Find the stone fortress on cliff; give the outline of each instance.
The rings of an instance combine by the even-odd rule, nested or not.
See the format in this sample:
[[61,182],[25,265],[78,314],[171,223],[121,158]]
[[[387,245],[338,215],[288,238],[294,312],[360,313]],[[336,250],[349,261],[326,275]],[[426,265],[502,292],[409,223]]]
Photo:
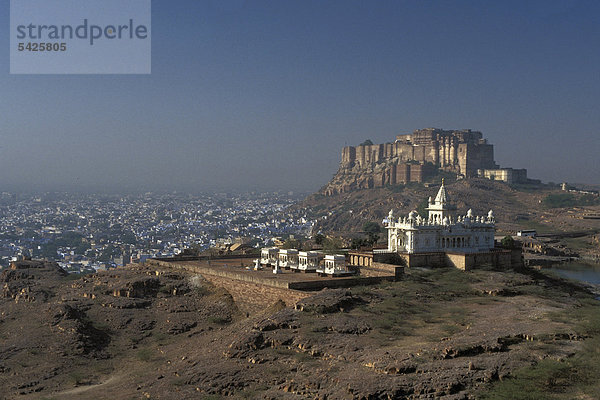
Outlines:
[[322,191],[326,196],[362,189],[413,182],[421,182],[434,175],[440,170],[454,173],[459,177],[471,177],[478,176],[490,179],[500,180],[510,183],[527,183],[527,171],[523,169],[501,168],[494,160],[494,149],[479,131],[465,130],[445,130],[433,128],[415,130],[412,134],[397,135],[394,143],[374,144],[364,144],[357,146],[347,146],[343,148],[340,168],[332,180]]

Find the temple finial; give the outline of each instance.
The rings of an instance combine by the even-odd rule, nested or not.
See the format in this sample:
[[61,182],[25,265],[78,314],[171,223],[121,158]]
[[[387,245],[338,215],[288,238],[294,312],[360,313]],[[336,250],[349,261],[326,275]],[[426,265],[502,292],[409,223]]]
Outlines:
[[443,186],[444,184],[444,178],[442,178],[441,183]]

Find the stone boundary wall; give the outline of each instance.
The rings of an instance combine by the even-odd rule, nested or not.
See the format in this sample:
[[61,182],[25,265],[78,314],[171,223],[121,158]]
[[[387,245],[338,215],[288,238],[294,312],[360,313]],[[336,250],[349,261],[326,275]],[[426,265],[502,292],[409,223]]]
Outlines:
[[380,276],[364,276],[352,278],[334,278],[326,280],[316,281],[290,282],[288,286],[291,289],[306,291],[317,291],[326,288],[341,288],[362,285],[370,285],[388,281],[394,281],[397,279],[393,276],[389,275],[386,276],[382,275]]
[[[439,252],[408,254],[409,253],[396,253],[403,261],[406,266],[410,268],[419,267],[431,267],[435,268],[444,267],[454,267],[463,270],[470,270],[479,266],[491,266],[497,268],[518,268],[524,266],[524,262],[521,250],[517,249],[512,250],[502,249],[496,249],[488,252],[469,253],[449,252]],[[378,254],[373,255],[366,252],[351,252],[349,256],[351,264],[359,267],[361,274],[365,276],[393,275],[397,278],[401,277],[403,272],[400,266],[376,262]]]
[[449,264],[457,268],[464,270],[471,270],[481,266],[490,266],[496,268],[501,268],[505,269],[510,268],[519,268],[524,265],[521,252],[518,250],[495,250],[490,252],[478,253],[447,253],[447,256]]
[[268,286],[256,283],[229,279],[230,278],[207,274],[202,274],[203,278],[216,286],[223,288],[231,294],[235,303],[242,312],[248,314],[254,314],[259,312],[274,304],[280,299],[289,307],[294,307],[295,304],[302,299],[312,295],[313,293]]
[[204,279],[218,287],[223,288],[229,292],[241,312],[248,315],[257,313],[281,300],[289,307],[293,307],[300,300],[311,295],[311,292],[305,292],[288,288],[287,282],[268,281],[263,279],[251,279],[256,277],[248,276],[230,271],[222,271],[215,268],[210,268],[180,264],[176,262],[170,262],[153,259],[146,261],[150,264],[168,268],[183,269],[195,273],[201,274]]
[[[167,268],[183,269],[191,272],[200,274],[208,281],[216,286],[224,288],[232,295],[233,299],[240,310],[248,315],[258,313],[281,299],[289,307],[293,306],[300,300],[313,294],[311,292],[320,290],[324,288],[339,288],[360,285],[367,285],[380,283],[386,281],[394,281],[398,279],[394,275],[401,277],[401,273],[397,273],[396,266],[385,264],[380,265],[379,275],[371,276],[335,278],[327,279],[323,278],[312,281],[301,281],[291,282],[275,279],[265,279],[255,275],[236,272],[217,267],[207,267],[200,265],[188,265],[179,263],[175,261],[167,261],[152,259],[146,263]],[[404,267],[399,267],[402,272]]]
[[191,256],[183,255],[185,256],[165,257],[158,257],[151,259],[154,260],[172,262],[196,261],[215,260],[235,258],[238,259],[255,258],[260,258],[260,254],[237,254],[233,255],[231,254],[229,255],[207,256],[206,255],[200,256]]
[[420,267],[434,267],[434,268],[447,266],[446,259],[446,253],[442,252],[437,252],[433,253],[422,253],[414,254],[402,253],[398,253],[405,263],[409,268]]
[[[380,264],[387,266],[378,274],[356,277],[320,278],[309,281],[299,281],[291,282],[275,279],[267,279],[251,274],[241,273],[234,271],[228,271],[224,269],[216,267],[207,267],[199,265],[185,265],[174,262],[168,262],[153,259],[146,262],[168,268],[174,268],[185,269],[199,274],[216,276],[232,280],[253,283],[259,285],[291,290],[314,291],[320,290],[326,288],[335,288],[374,284],[386,281],[392,281],[396,280],[396,276],[402,277],[403,273],[403,267],[394,266],[386,264]],[[396,273],[396,267],[402,270]]]
[[261,277],[248,274],[239,273],[234,271],[229,271],[222,269],[215,267],[206,267],[199,265],[183,265],[176,262],[171,262],[156,260],[149,260],[146,262],[154,263],[163,267],[184,269],[201,274],[213,275],[240,281],[249,282],[257,284],[280,288],[284,289],[288,289],[288,282],[261,278]]
[[410,254],[398,253],[405,261],[408,268],[421,267],[454,267],[463,270],[471,270],[480,266],[490,266],[496,268],[519,268],[524,265],[521,250],[513,250],[498,249],[488,252],[466,253],[443,252]]
[[397,280],[401,280],[404,273],[404,267],[396,265],[377,262],[373,262],[370,267],[364,267],[360,269],[361,275],[368,277],[384,276],[386,277],[393,276]]

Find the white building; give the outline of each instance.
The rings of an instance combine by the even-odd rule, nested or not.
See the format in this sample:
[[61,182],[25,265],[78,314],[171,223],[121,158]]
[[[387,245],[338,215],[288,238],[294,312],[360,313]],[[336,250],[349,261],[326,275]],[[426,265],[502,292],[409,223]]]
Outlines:
[[318,268],[316,272],[330,275],[341,275],[349,273],[346,266],[346,259],[344,255],[335,254],[337,255],[325,255],[324,266]]
[[427,219],[420,217],[415,211],[411,211],[406,218],[396,218],[391,210],[387,218],[382,221],[388,232],[388,252],[418,253],[429,252],[459,252],[463,253],[484,252],[494,248],[495,219],[491,209],[487,216],[473,216],[470,209],[465,216],[456,216],[456,207],[451,203],[443,182],[434,201],[430,197],[428,203],[429,214]]
[[287,269],[298,269],[298,250],[294,249],[280,249],[278,255],[279,259],[280,267]]
[[260,263],[264,265],[275,265],[276,261],[278,260],[278,256],[279,250],[276,246],[271,248],[263,248],[261,251],[261,258]]
[[323,257],[321,253],[313,251],[300,251],[299,254],[299,265],[298,269],[303,271],[312,272],[316,271],[319,267],[320,261]]
[[480,177],[492,180],[502,181],[510,184],[517,183],[527,183],[527,169],[500,168],[498,169],[478,169],[476,174]]

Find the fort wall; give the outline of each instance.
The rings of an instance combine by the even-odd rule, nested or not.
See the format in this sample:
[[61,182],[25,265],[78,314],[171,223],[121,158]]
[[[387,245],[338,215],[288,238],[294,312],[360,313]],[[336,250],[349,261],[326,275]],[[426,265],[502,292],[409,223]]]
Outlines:
[[477,169],[488,168],[494,168],[496,165],[494,161],[493,146],[483,139],[481,132],[474,132],[469,130],[459,131],[446,131],[439,129],[416,130],[412,135],[399,135],[394,143],[352,146],[347,146],[342,149],[342,155],[341,166],[345,168],[351,168],[355,166],[362,168],[397,157],[397,162],[415,161],[422,163],[430,163],[439,168],[448,168],[464,175],[475,175]]
[[415,131],[411,134],[398,135],[393,143],[352,146],[343,147],[340,167],[335,177],[324,189],[325,194],[330,195],[356,190],[412,182],[422,182],[432,175],[439,169],[466,176],[477,176],[478,170],[499,168],[494,159],[493,145],[487,143],[481,132],[466,130],[445,130],[430,128]]

